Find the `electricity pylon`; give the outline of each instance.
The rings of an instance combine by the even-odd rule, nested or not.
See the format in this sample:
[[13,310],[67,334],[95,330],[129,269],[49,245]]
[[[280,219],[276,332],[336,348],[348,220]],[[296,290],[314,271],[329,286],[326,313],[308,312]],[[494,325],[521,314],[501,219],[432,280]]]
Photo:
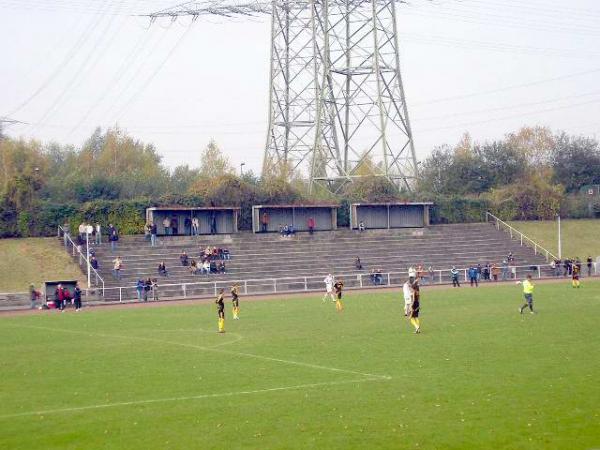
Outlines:
[[410,189],[417,176],[417,161],[401,75],[396,14],[397,0],[275,0],[268,2],[234,4],[223,1],[205,3],[191,2],[151,14],[150,18],[189,16],[196,18],[202,15],[214,14],[227,17],[263,14],[271,14],[271,35],[269,123],[263,162],[263,176],[273,173],[297,174],[309,179],[311,189],[320,184],[336,192],[346,183],[366,173],[387,178],[399,187]]

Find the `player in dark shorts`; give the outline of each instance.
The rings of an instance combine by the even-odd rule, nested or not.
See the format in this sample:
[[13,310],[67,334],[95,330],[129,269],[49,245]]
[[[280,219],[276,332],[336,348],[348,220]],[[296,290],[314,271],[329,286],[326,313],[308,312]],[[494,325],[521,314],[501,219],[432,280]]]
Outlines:
[[576,265],[573,265],[572,274],[572,284],[573,288],[579,288],[580,286],[580,266]]
[[342,292],[344,284],[342,280],[340,279],[335,282],[335,283],[333,287],[336,295],[336,303],[335,301],[337,311],[340,312],[345,308],[343,308],[342,297]]
[[224,305],[224,289],[220,289],[219,294],[215,302],[217,304],[218,314],[218,331],[219,333],[223,333],[225,332],[224,327],[225,318],[224,311],[225,306]]
[[239,317],[239,286],[235,283],[231,288],[232,303],[233,309],[233,319],[238,321]]
[[413,299],[410,310],[409,315],[410,319],[410,323],[415,327],[415,332],[416,334],[420,333],[420,323],[419,319],[420,307],[420,290],[418,280],[415,280],[412,285],[413,293]]

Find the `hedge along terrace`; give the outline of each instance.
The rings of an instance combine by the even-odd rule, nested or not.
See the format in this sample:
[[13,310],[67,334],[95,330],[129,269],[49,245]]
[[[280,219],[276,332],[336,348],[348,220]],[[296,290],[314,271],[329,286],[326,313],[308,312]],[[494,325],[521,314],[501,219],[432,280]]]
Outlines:
[[239,177],[233,166],[213,141],[198,153],[198,168],[185,165],[170,169],[163,165],[161,157],[153,146],[136,140],[119,129],[96,130],[80,148],[16,139],[0,134],[0,237],[53,236],[57,226],[67,222],[73,227],[83,221],[105,225],[112,222],[122,234],[143,233],[145,208],[152,206],[237,206],[241,208],[240,229],[251,229],[251,205],[338,202],[338,227],[348,226],[348,203],[356,202],[432,201],[431,223],[475,222],[483,220],[488,209],[505,220],[551,219],[559,212],[565,217],[594,217],[600,215],[600,189],[597,196],[588,196],[582,187],[600,184],[600,147],[595,139],[552,132],[545,128],[522,128],[498,141],[479,143],[472,141],[467,133],[457,145],[436,147],[420,166],[420,178],[414,192],[403,192],[384,179],[372,175],[378,172],[378,166],[366,155],[353,169],[353,174],[364,177],[340,187],[338,197],[318,188],[308,195],[308,184],[287,168],[267,164],[266,176],[260,179],[250,171]]

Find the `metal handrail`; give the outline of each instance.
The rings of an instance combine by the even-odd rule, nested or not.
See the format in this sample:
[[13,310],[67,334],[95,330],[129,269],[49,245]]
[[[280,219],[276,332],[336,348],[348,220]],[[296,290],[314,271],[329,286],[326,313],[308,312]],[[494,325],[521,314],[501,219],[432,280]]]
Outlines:
[[61,237],[61,230],[63,234],[63,238],[65,235],[69,243],[71,243],[72,247],[72,256],[76,256],[75,252],[77,251],[80,258],[82,258],[85,262],[87,267],[94,273],[96,280],[96,284],[98,284],[98,280],[100,280],[102,287],[102,295],[104,298],[105,292],[105,283],[103,279],[100,275],[95,268],[92,267],[89,261],[86,256],[77,248],[77,246],[71,238],[70,233],[66,233],[64,228],[59,225],[58,228],[58,237]]
[[[272,285],[272,289],[268,291],[256,292],[256,294],[267,293],[305,291],[319,291],[320,289],[309,288],[308,283],[322,280],[323,275],[317,276],[307,276],[234,280],[230,280],[203,282],[193,282],[158,284],[158,289],[180,287],[183,298],[187,298],[187,292],[189,287],[203,287],[210,288],[216,295],[219,288],[225,284],[229,285],[236,284],[243,288],[243,293],[248,295],[248,286],[255,282],[261,285]],[[513,279],[517,276],[518,269],[525,269],[530,272],[533,265],[508,265],[503,267],[495,266],[503,272],[502,280]],[[408,270],[399,272],[381,272],[382,283],[373,287],[383,287],[400,286],[401,284],[391,282],[392,276],[401,276],[408,279]],[[363,283],[363,277],[371,277],[371,273],[355,274],[338,274],[337,277],[346,280],[357,280],[359,285],[355,288],[363,288],[368,283]],[[444,273],[450,277],[452,269],[438,269],[434,271],[436,280],[430,280],[428,284],[444,284]],[[119,302],[124,300],[123,292],[129,290],[136,290],[136,284],[126,286],[108,287],[105,291],[119,291]],[[277,286],[283,284],[287,281],[303,284],[304,289],[288,290],[278,290]],[[543,265],[535,265],[537,272],[537,279],[542,277],[541,269],[551,269],[552,265],[547,264]],[[469,281],[468,268],[456,268],[462,275],[463,281]],[[430,275],[428,271],[423,271],[428,280]],[[387,279],[387,283],[382,282]]]
[[507,223],[498,218],[498,217],[487,211],[486,212],[486,222],[489,222],[490,217],[495,221],[497,230],[500,230],[500,226],[501,224],[508,229],[512,240],[513,238],[513,232],[517,234],[520,238],[520,243],[523,247],[523,241],[528,242],[533,245],[534,251],[537,256],[538,249],[542,251],[545,255],[547,262],[551,256],[553,260],[558,260],[558,257],[542,246],[530,238]]

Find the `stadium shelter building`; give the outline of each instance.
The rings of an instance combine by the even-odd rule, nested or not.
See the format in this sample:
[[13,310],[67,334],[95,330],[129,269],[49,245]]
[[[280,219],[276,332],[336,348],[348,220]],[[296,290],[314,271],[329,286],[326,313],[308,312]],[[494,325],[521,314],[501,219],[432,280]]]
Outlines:
[[240,213],[240,207],[190,207],[174,206],[172,207],[152,207],[146,209],[146,222],[157,224],[157,235],[173,235],[171,231],[167,232],[163,224],[165,218],[172,220],[177,219],[177,231],[174,235],[191,235],[191,223],[194,218],[199,219],[199,234],[211,234],[211,224],[214,222],[216,226],[216,234],[230,234],[238,232],[238,224]]
[[252,214],[253,232],[257,233],[261,232],[262,221],[265,213],[268,219],[267,232],[280,232],[280,226],[287,225],[292,225],[295,231],[308,231],[308,221],[311,217],[315,222],[314,231],[329,231],[337,229],[337,204],[312,204],[310,205],[254,205],[252,208]]
[[352,203],[350,206],[350,223],[352,229],[358,229],[361,221],[367,229],[417,228],[422,228],[430,225],[430,219],[429,208],[434,204],[431,202],[396,202],[392,203]]

